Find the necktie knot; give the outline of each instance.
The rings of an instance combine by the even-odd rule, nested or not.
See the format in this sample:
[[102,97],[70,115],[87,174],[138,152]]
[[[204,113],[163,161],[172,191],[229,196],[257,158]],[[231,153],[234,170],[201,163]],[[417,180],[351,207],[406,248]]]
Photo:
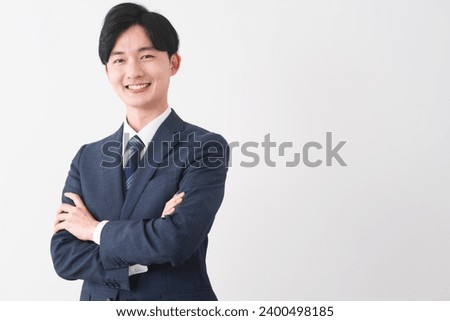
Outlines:
[[136,152],[141,152],[142,150],[145,146],[141,139],[140,140],[139,136],[135,135],[128,141],[127,148],[130,152],[130,154]]
[[140,158],[140,152],[143,150],[145,146],[141,139],[136,135],[129,140],[126,150],[129,152],[127,164],[125,166],[124,170],[126,189],[129,189],[135,176],[135,173],[138,167]]

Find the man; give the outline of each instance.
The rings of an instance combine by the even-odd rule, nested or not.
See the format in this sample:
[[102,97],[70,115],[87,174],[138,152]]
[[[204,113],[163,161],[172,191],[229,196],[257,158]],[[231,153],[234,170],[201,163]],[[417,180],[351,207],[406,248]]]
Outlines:
[[217,300],[208,277],[205,260],[208,241],[207,237],[223,198],[227,169],[228,145],[221,136],[183,121],[168,105],[168,90],[171,76],[176,74],[180,66],[181,59],[178,53],[178,37],[176,31],[166,18],[137,4],[123,3],[112,8],[106,15],[99,42],[99,54],[112,87],[125,105],[126,118],[119,130],[103,140],[82,146],[73,160],[63,191],[62,204],[57,211],[51,243],[51,253],[55,269],[59,276],[67,280],[83,279],[80,300]]

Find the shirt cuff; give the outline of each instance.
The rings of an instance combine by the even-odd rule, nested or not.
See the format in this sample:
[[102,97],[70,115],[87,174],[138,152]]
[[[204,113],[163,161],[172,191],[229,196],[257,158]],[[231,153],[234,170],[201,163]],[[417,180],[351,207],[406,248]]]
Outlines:
[[148,271],[148,267],[143,265],[135,264],[136,265],[129,266],[129,271],[128,275],[131,276],[137,274],[144,273]]
[[93,240],[96,244],[100,245],[101,233],[104,226],[110,221],[106,220],[103,220],[105,221],[101,221],[96,227],[93,234]]

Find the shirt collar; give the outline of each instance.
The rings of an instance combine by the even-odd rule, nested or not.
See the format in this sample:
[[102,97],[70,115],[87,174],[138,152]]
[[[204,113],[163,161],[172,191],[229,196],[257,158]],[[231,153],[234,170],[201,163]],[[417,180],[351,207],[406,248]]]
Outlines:
[[123,137],[123,148],[122,153],[123,151],[123,155],[128,142],[135,134],[141,139],[145,146],[143,152],[147,149],[149,144],[152,140],[156,132],[160,126],[169,115],[171,113],[171,109],[169,106],[165,111],[141,129],[138,133],[129,125],[127,119],[124,120]]

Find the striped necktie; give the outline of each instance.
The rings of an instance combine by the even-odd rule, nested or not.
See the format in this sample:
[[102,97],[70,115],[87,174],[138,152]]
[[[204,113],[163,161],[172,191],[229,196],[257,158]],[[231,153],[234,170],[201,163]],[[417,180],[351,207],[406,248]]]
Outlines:
[[124,170],[126,189],[129,190],[134,178],[136,170],[137,170],[140,158],[140,153],[145,146],[141,139],[136,135],[129,140],[126,149],[129,151],[128,160],[125,166]]

